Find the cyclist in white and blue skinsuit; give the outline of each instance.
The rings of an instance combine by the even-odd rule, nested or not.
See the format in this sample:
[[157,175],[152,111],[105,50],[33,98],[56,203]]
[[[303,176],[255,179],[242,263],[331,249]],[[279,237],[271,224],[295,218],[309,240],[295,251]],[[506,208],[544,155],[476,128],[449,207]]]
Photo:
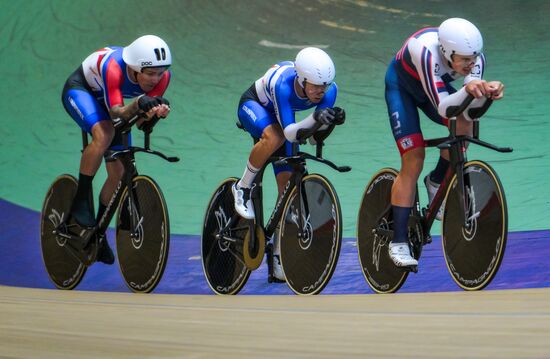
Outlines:
[[[448,122],[446,115],[447,107],[460,105],[470,93],[476,98],[468,107],[473,108],[482,106],[488,97],[497,100],[503,97],[503,85],[498,81],[488,82],[482,79],[486,60],[482,53],[483,43],[481,34],[475,25],[464,19],[452,18],[445,21],[437,28],[425,28],[412,35],[396,55],[387,70],[385,95],[392,131],[401,155],[401,168],[392,188],[391,198],[394,226],[394,236],[389,246],[389,254],[396,266],[413,266],[419,263],[412,257],[408,245],[408,218],[414,202],[416,190],[416,184],[422,170],[425,156],[424,140],[422,134],[418,109],[422,110],[432,121],[447,126]],[[449,155],[447,150],[442,150],[437,166],[424,180],[428,191],[429,201],[432,201],[449,167]],[[473,126],[465,111],[463,115],[457,117],[457,135],[471,135]],[[464,76],[464,86],[457,91],[449,83]]]
[[[238,110],[238,118],[246,130],[253,138],[258,139],[252,150],[242,178],[232,188],[235,201],[235,210],[245,219],[254,219],[254,210],[250,195],[251,187],[257,173],[271,156],[279,149],[282,155],[289,155],[299,129],[313,127],[318,121],[324,125],[341,124],[345,119],[345,112],[333,109],[337,94],[337,86],[333,82],[335,70],[332,60],[323,50],[316,48],[305,48],[298,53],[295,62],[287,61],[274,65],[242,95]],[[273,166],[280,195],[291,174],[289,166]],[[274,276],[280,280],[284,278],[280,269],[278,258],[278,243],[275,244]],[[309,109],[315,108],[314,112],[298,123],[295,120],[295,112]]]

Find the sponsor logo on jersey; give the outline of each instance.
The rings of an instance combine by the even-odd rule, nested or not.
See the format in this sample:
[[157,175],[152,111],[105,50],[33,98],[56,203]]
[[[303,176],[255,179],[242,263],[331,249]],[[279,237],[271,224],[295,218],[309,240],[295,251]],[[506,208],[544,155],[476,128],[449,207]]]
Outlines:
[[257,118],[253,111],[245,105],[243,105],[242,108],[247,114],[254,122],[258,119]]

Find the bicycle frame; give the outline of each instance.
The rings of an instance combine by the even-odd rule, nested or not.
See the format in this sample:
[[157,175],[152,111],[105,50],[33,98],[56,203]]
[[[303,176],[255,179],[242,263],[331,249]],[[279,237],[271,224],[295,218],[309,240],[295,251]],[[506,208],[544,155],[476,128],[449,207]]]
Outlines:
[[[296,143],[293,146],[293,152],[291,157],[270,157],[262,169],[255,178],[253,188],[254,188],[252,197],[257,215],[254,225],[260,225],[264,230],[266,236],[271,237],[274,233],[281,219],[283,213],[284,205],[290,196],[294,188],[297,188],[299,194],[298,199],[300,202],[303,198],[302,193],[302,179],[307,173],[305,162],[298,152]],[[262,182],[265,169],[269,163],[290,164],[293,169],[292,173],[276,203],[271,215],[267,223],[264,228],[263,207],[263,197]],[[299,228],[303,228],[303,218],[299,215]]]
[[[302,206],[302,202],[305,198],[302,191],[302,179],[307,173],[305,160],[307,159],[316,161],[325,164],[334,169],[340,172],[348,172],[352,168],[348,166],[338,166],[326,159],[322,158],[322,148],[324,144],[324,138],[319,140],[316,145],[316,156],[303,152],[298,152],[298,144],[304,144],[308,137],[312,136],[322,126],[319,124],[310,129],[303,129],[299,130],[297,136],[298,142],[293,144],[291,156],[273,156],[269,158],[254,179],[251,195],[253,200],[256,216],[254,220],[249,222],[249,226],[253,228],[258,225],[263,229],[266,236],[272,237],[282,217],[284,205],[295,187],[298,191],[298,198],[300,209]],[[282,164],[290,164],[293,169],[291,176],[287,182],[281,195],[278,199],[266,226],[264,226],[263,205],[263,195],[262,184],[264,171],[270,163]],[[218,239],[225,239],[233,242],[236,240],[227,236],[227,233],[239,219],[239,215],[235,213],[225,226],[221,229],[217,235]],[[256,241],[255,236],[255,230],[250,230],[252,247],[254,247]],[[299,228],[304,229],[302,216],[299,216]],[[325,138],[330,134],[334,127],[334,125],[326,131]],[[243,129],[239,122],[236,127]],[[305,236],[302,232],[298,236]],[[307,209],[307,203],[303,204]]]
[[[71,244],[68,248],[84,263],[89,262],[89,258],[84,258],[79,250],[86,248],[90,243],[91,239],[95,237],[97,233],[104,233],[107,229],[119,205],[125,189],[128,189],[129,202],[131,207],[135,202],[135,198],[132,189],[132,179],[138,174],[135,162],[134,153],[139,152],[144,152],[158,156],[169,162],[179,162],[179,157],[169,157],[159,152],[150,149],[150,136],[154,126],[159,119],[157,118],[150,121],[149,125],[144,131],[144,147],[130,147],[128,141],[130,130],[133,124],[139,120],[140,116],[136,115],[126,123],[120,122],[115,123],[115,128],[121,132],[123,141],[122,150],[112,151],[107,151],[106,161],[110,161],[121,160],[124,167],[124,171],[122,179],[118,182],[117,186],[108,203],[104,213],[95,227],[85,232],[80,232],[85,236],[71,234],[64,231],[60,228],[66,227],[66,223],[61,223],[53,233],[71,241],[67,243],[73,243],[76,241],[80,243],[79,248],[72,248]],[[131,237],[136,239],[138,235],[136,231],[140,220],[134,216],[134,211],[130,207],[130,216],[132,232]],[[88,136],[86,132],[82,130],[83,151],[88,144]]]

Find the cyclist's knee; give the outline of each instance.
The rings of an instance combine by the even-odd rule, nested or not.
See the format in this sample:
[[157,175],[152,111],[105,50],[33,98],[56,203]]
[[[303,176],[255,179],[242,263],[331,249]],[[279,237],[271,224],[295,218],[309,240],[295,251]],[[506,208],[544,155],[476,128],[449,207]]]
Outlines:
[[282,146],[285,140],[284,134],[281,129],[277,126],[272,125],[267,127],[264,131],[260,140],[264,145],[268,146],[271,150],[273,152]]
[[104,150],[107,150],[111,143],[115,135],[115,129],[110,121],[99,121],[92,129],[92,142],[97,146]]
[[417,148],[405,153],[402,157],[401,172],[403,176],[416,179],[418,178],[423,168],[425,157],[425,152],[424,148]]

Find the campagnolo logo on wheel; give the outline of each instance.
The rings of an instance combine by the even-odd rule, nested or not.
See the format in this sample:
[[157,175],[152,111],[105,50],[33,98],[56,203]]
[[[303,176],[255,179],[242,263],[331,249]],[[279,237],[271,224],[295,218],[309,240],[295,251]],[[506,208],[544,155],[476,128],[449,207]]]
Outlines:
[[[388,236],[382,236],[376,233],[374,235],[372,261],[375,266],[377,272],[379,269],[380,255],[383,247],[387,245],[388,240]],[[379,227],[383,229],[389,229],[389,225],[386,218],[382,218],[381,222]]]
[[[214,213],[218,226],[218,233],[224,228],[225,228],[227,224],[229,221],[229,219],[225,213],[221,205]],[[229,248],[230,244],[230,242],[224,239],[222,239],[217,241],[219,247],[222,252],[226,252]]]
[[128,213],[132,213],[132,217],[137,219],[137,223],[133,232],[137,235],[131,237],[132,246],[137,250],[139,250],[143,244],[144,235],[143,222],[143,216],[139,217],[136,206],[132,205],[130,199],[128,202]]
[[467,186],[465,188],[467,200],[468,207],[467,211],[468,217],[466,221],[467,227],[463,226],[462,231],[463,236],[466,241],[470,241],[475,238],[478,226],[477,224],[477,220],[480,215],[480,211],[476,211],[476,201],[475,194],[473,186]]
[[136,283],[134,282],[130,282],[130,286],[135,289],[139,291],[143,290],[150,287],[154,281],[158,279],[158,275],[162,268],[162,265],[165,260],[165,253],[166,233],[166,229],[164,221],[163,221],[160,228],[161,234],[162,239],[161,244],[159,251],[159,258],[155,267],[153,273],[147,281],[141,284]]
[[375,185],[384,180],[394,181],[395,179],[395,175],[388,173],[384,173],[376,178],[367,189],[367,194],[370,194],[373,189]]
[[[302,222],[304,227],[302,231],[303,235],[298,237],[298,241],[299,245],[302,250],[307,250],[311,245],[313,238],[313,229],[311,223],[311,216],[308,212],[307,217],[302,214]],[[299,229],[299,218],[300,212],[297,207],[292,207],[291,214],[291,222],[295,224]]]
[[228,293],[233,292],[239,283],[241,283],[242,279],[246,272],[246,268],[247,267],[243,266],[243,269],[239,275],[230,286],[225,287],[221,286],[217,286],[216,288],[219,293]]
[[[332,261],[328,261],[323,271],[316,281],[316,282],[310,285],[302,287],[302,292],[307,293],[312,291],[318,288],[320,284],[322,284],[326,279],[330,270],[332,265],[333,265]],[[329,258],[334,258],[338,241],[337,242],[338,228],[338,224],[336,220],[336,208],[332,204],[332,211],[331,211],[333,223],[334,223],[333,227],[332,238],[332,244],[329,255]]]
[[[54,228],[56,228],[63,222],[65,217],[65,213],[64,212],[60,213],[55,209],[53,207],[51,212],[48,216],[49,221],[53,224]],[[68,238],[64,238],[59,236],[55,236],[57,244],[60,246],[64,246]]]

